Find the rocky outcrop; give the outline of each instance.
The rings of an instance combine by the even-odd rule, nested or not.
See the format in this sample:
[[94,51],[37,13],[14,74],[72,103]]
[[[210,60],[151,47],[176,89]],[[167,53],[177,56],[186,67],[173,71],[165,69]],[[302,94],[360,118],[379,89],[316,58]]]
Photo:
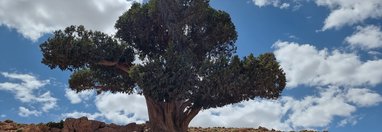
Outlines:
[[15,130],[15,132],[18,128],[17,123],[16,125],[13,121],[9,120],[5,120],[4,122],[0,122],[0,130],[8,131],[12,131]]
[[112,124],[106,124],[102,122],[92,120],[88,120],[86,117],[82,117],[78,119],[70,118],[66,119],[64,123],[64,128],[63,126],[62,132],[73,132],[77,131],[82,132],[143,132],[146,130],[145,129],[144,125],[140,125],[133,123],[123,126]]
[[105,123],[102,123],[98,121],[92,121],[85,117],[82,117],[78,119],[70,118],[66,119],[64,123],[64,129],[63,127],[62,132],[71,132],[75,131],[88,132],[93,132],[101,128],[104,128],[106,126]]
[[41,124],[36,125],[34,124],[27,125],[23,124],[18,124],[10,120],[5,120],[4,122],[0,122],[0,131],[3,132],[3,131],[10,132],[60,132],[60,130],[59,129],[49,128],[48,126]]
[[[0,120],[0,132],[147,132],[148,128],[143,124],[129,123],[131,124],[125,125],[107,124],[103,122],[93,120],[89,120],[85,116],[77,119],[69,118],[63,121],[56,123],[52,122],[45,124],[28,124],[30,125],[24,124],[18,124],[10,120],[6,120],[2,122]],[[258,129],[252,128],[226,128],[222,127],[210,128],[192,127],[187,130],[190,132],[209,132],[213,131],[214,132],[280,132],[273,129],[270,130],[266,128],[262,127],[256,128]],[[314,132],[316,131],[311,131],[303,130],[302,132]]]
[[88,120],[88,118],[86,117],[82,117],[77,119],[71,118],[66,119],[61,125],[58,123],[53,123],[56,125],[52,125],[52,123],[44,124],[37,124],[39,125],[32,124],[28,125],[22,124],[18,124],[10,120],[7,120],[3,122],[0,122],[0,132],[6,131],[7,132],[142,132],[147,131],[145,127],[145,125],[139,125],[135,123],[131,123],[127,125],[106,124],[106,123],[98,121],[92,120]]

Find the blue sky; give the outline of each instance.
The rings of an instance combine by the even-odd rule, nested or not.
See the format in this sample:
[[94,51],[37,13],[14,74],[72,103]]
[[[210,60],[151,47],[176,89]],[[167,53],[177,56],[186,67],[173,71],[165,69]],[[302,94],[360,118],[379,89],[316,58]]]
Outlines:
[[[288,82],[287,87],[283,92],[283,96],[277,100],[263,100],[259,99],[215,109],[204,110],[192,121],[191,126],[257,127],[262,126],[283,130],[292,130],[309,129],[339,131],[362,131],[366,130],[371,132],[381,130],[382,126],[377,123],[382,122],[382,89],[382,49],[382,1],[378,0],[349,1],[339,0],[212,0],[211,4],[214,8],[226,11],[230,14],[235,25],[239,36],[237,43],[238,48],[237,55],[244,56],[252,53],[256,55],[267,52],[273,52],[286,73]],[[144,122],[147,118],[145,102],[143,97],[136,95],[113,94],[107,93],[95,95],[94,91],[88,91],[76,93],[68,89],[67,81],[70,74],[56,69],[52,70],[40,63],[42,56],[38,46],[49,37],[52,31],[63,28],[69,25],[77,25],[81,24],[93,30],[100,30],[110,34],[114,33],[113,25],[118,16],[130,7],[131,2],[123,0],[85,0],[81,1],[71,0],[62,1],[58,0],[37,0],[33,1],[5,0],[0,2],[0,76],[0,120],[10,119],[23,123],[33,123],[57,121],[67,117],[74,117],[87,116],[91,118],[119,124],[125,124],[131,122]]]

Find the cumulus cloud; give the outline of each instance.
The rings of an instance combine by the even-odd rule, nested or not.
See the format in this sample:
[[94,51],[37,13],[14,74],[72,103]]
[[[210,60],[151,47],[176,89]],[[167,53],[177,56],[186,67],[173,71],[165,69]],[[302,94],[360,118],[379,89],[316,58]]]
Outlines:
[[[42,111],[47,112],[51,109],[57,106],[56,103],[57,103],[57,99],[51,96],[50,91],[48,91],[40,95],[37,95],[35,91],[39,90],[51,82],[48,80],[38,80],[35,76],[28,74],[21,74],[15,73],[1,72],[0,74],[4,77],[10,80],[8,81],[10,82],[4,82],[0,83],[0,90],[12,92],[15,96],[16,99],[24,103],[38,103],[42,105],[41,108]],[[40,113],[34,110],[30,110],[24,107],[20,107],[19,112],[20,110],[21,116],[38,115],[40,115],[36,113]],[[11,82],[14,80],[21,81],[19,82]]]
[[48,91],[34,99],[36,102],[40,102],[43,103],[42,109],[44,112],[48,112],[51,109],[56,107],[57,99],[51,96],[50,92]]
[[94,113],[78,112],[67,113],[63,114],[63,117],[72,117],[77,118],[82,116],[86,116],[92,119],[97,118],[102,118],[107,119],[114,123],[119,124],[125,124],[133,122],[142,123],[143,123],[148,120],[148,118],[146,104],[144,97],[139,95],[129,95],[122,93],[118,93],[114,94],[110,93],[102,93],[102,94],[96,96],[95,104],[97,108],[98,112]]
[[367,106],[372,106],[378,104],[380,102],[382,102],[382,98],[379,94],[372,91],[368,89],[362,89],[359,88],[355,89],[351,89],[347,92],[346,96],[349,101],[356,104],[358,106],[364,107]]
[[143,122],[148,118],[145,102],[146,104],[144,97],[139,95],[129,95],[121,93],[112,94],[110,93],[104,93],[96,97],[96,106],[100,112],[104,115],[105,118],[120,124],[134,121],[135,122]]
[[358,55],[354,53],[348,53],[337,50],[330,51],[326,49],[319,50],[314,46],[310,44],[300,44],[293,42],[289,42],[277,41],[274,45],[275,49],[274,53],[281,66],[286,73],[287,79],[287,86],[291,88],[299,85],[318,86],[332,85],[341,86],[348,86],[355,87],[365,85],[371,85],[373,86],[382,82],[382,70],[379,68],[382,64],[382,59],[362,61]]
[[96,113],[92,114],[92,113],[81,112],[73,111],[75,112],[67,113],[62,114],[63,117],[68,118],[77,118],[84,117],[84,116],[88,118],[88,119],[95,120],[97,118],[102,117],[102,114],[98,113]]
[[95,91],[93,90],[88,90],[82,91],[77,93],[77,92],[68,88],[66,89],[65,90],[65,97],[67,97],[72,104],[76,104],[81,103],[84,99],[85,101],[90,99],[90,97],[92,97],[95,93]]
[[325,30],[333,28],[338,28],[342,27],[346,25],[351,25],[363,22],[367,19],[372,18],[382,18],[382,1],[380,0],[315,0],[316,4],[320,6],[328,7],[331,11],[329,15],[326,19],[323,26],[322,30]]
[[83,25],[90,29],[102,31],[110,34],[115,32],[114,24],[118,17],[131,6],[133,2],[142,2],[143,0],[67,0],[36,0],[32,1],[18,0],[2,0],[0,3],[0,25],[4,25],[10,28],[14,28],[25,37],[35,41],[45,33],[51,32],[55,30],[64,28],[70,25]]
[[281,120],[286,111],[285,107],[279,101],[265,100],[258,100],[246,101],[238,104],[223,106],[225,107],[216,108],[212,109],[204,110],[197,115],[192,121],[190,125],[192,126],[211,127],[256,127],[260,126],[282,130],[291,130],[290,126]]
[[27,117],[31,115],[38,116],[42,113],[36,110],[30,110],[24,107],[19,107],[19,113],[18,114],[23,117]]
[[[286,99],[286,106],[291,108],[292,112],[289,116],[287,122],[291,124],[295,128],[305,128],[320,127],[324,127],[331,123],[334,117],[344,117],[351,116],[352,113],[356,111],[356,107],[348,103],[344,95],[345,91],[337,87],[330,87],[325,89],[321,89],[319,96],[308,96],[301,100]],[[362,96],[361,94],[356,96]]]
[[274,44],[275,52],[275,56],[286,73],[287,79],[287,87],[292,88],[302,85],[317,87],[330,87],[328,88],[320,88],[319,96],[308,96],[301,100],[296,100],[289,97],[283,97],[284,106],[291,111],[286,121],[293,128],[301,128],[324,127],[331,123],[334,117],[341,117],[345,118],[337,125],[342,126],[349,124],[356,124],[359,118],[354,118],[353,114],[359,107],[368,107],[380,104],[382,102],[381,95],[367,88],[354,88],[365,86],[374,86],[382,82],[382,72],[379,68],[382,64],[382,60],[378,59],[362,61],[357,53],[352,53],[342,52],[338,50],[318,49],[314,46],[310,44],[301,44],[293,42],[288,42],[278,41]]
[[281,0],[252,0],[255,5],[259,7],[262,7],[271,5],[278,8],[282,9],[286,9],[286,8],[290,7],[290,4],[284,1],[284,2]]
[[[367,98],[372,99],[375,97],[370,97],[358,92],[354,94],[354,97],[346,96],[354,90],[350,88],[343,88],[331,86],[331,87],[319,89],[319,94],[315,95],[307,96],[302,99],[297,99],[287,96],[282,97],[278,100],[266,100],[260,99],[247,101],[237,104],[224,106],[224,107],[206,110],[203,111],[195,117],[191,124],[193,126],[212,127],[210,126],[221,127],[256,127],[260,126],[278,129],[281,130],[295,130],[325,127],[332,123],[334,118],[343,118],[347,121],[341,121],[343,125],[356,123],[355,119],[348,119],[354,116],[351,114],[356,111],[358,107],[354,105],[350,98]],[[374,94],[374,92],[367,89],[361,89],[368,94]],[[374,105],[381,103],[381,101],[376,101],[371,103]],[[362,105],[359,107],[367,107],[372,105]],[[377,94],[378,98],[382,97],[378,94]]]
[[352,36],[346,37],[345,41],[349,44],[354,47],[360,47],[364,49],[370,49],[381,48],[382,46],[382,32],[380,28],[380,27],[373,25],[369,25],[364,27],[358,26],[356,32],[351,35]]

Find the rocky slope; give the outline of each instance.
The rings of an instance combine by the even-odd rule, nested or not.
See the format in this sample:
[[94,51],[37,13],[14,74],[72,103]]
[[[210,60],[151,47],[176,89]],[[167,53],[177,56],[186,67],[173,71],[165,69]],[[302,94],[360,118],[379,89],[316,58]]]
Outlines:
[[[18,124],[10,120],[0,121],[0,132],[145,132],[150,129],[143,124],[138,124],[132,123],[127,125],[123,125],[107,124],[103,122],[93,120],[89,120],[85,116],[77,119],[69,118],[63,121],[56,123],[51,122],[46,124]],[[276,130],[271,130],[261,127],[256,129],[252,128],[198,128],[192,127],[194,128],[189,128],[189,132],[276,132]],[[313,132],[311,131],[301,131],[304,132]]]

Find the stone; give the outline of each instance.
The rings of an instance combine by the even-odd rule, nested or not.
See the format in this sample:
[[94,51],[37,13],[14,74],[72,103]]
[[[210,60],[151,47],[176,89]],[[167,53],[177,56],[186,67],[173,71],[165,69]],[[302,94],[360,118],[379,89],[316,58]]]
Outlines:
[[[62,130],[62,132],[71,132],[75,131],[86,132],[92,132],[97,131],[100,129],[107,127],[107,125],[103,122],[92,120],[88,120],[88,118],[86,117],[82,117],[78,119],[70,118],[66,119],[64,122],[64,127]],[[117,127],[119,126],[115,125],[113,126]]]
[[113,132],[117,131],[113,128],[109,127],[106,127],[102,128],[96,131],[97,132]]
[[126,130],[126,131],[137,132],[143,132],[144,130],[144,126],[140,125],[138,125],[135,123],[131,123],[125,126]]
[[17,129],[17,124],[16,124],[12,122],[11,123],[3,122],[2,124],[1,122],[0,129],[1,130],[7,130],[5,131],[17,130],[18,128]]
[[61,129],[57,128],[50,128],[50,132],[61,132]]

